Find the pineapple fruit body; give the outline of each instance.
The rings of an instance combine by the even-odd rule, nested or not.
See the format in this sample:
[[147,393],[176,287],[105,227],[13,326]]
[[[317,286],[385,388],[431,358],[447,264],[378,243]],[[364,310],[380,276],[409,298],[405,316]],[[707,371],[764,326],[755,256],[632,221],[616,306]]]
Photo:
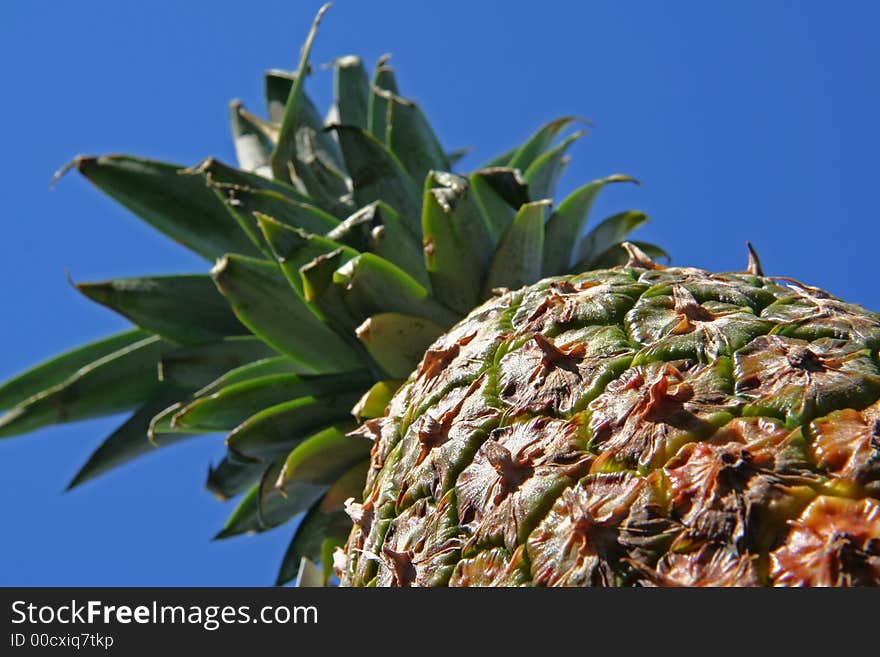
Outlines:
[[713,274],[693,268],[660,268],[644,264],[548,279],[516,291],[504,291],[476,309],[429,348],[417,369],[389,403],[385,416],[366,421],[357,432],[374,440],[364,498],[346,503],[355,524],[344,549],[336,552],[336,566],[343,585],[558,586],[651,585],[875,585],[880,583],[880,392],[880,316],[799,283],[748,274]]

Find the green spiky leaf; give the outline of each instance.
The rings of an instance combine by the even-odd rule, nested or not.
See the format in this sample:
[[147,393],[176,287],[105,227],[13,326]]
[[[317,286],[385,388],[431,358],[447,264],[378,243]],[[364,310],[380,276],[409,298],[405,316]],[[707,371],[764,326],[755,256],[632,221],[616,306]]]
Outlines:
[[575,247],[582,234],[591,209],[598,195],[607,184],[619,182],[631,182],[638,185],[638,181],[625,175],[616,174],[605,178],[593,181],[577,189],[570,194],[555,208],[547,222],[545,233],[544,262],[544,275],[558,275],[566,272],[572,263]]
[[300,563],[303,558],[313,561],[320,561],[325,552],[324,547],[325,542],[329,537],[336,545],[342,545],[350,530],[351,521],[344,511],[335,511],[328,513],[321,511],[319,501],[308,512],[301,522],[283,558],[276,581],[276,585],[282,585],[294,579],[299,571]]
[[270,122],[278,127],[283,120],[287,102],[296,77],[295,73],[278,69],[269,69],[264,76],[264,90],[267,113]]
[[372,252],[399,267],[426,287],[430,285],[421,246],[418,241],[402,222],[396,210],[381,201],[376,201],[359,210],[327,235],[332,238],[361,250]]
[[355,210],[349,191],[349,182],[347,176],[340,172],[322,149],[322,140],[333,139],[323,129],[319,134],[311,130],[302,131],[297,137],[297,159],[293,166],[293,172],[296,176],[296,182],[306,191],[316,205],[333,216],[343,218]]
[[516,214],[513,221],[501,239],[492,261],[485,285],[485,294],[496,288],[504,288],[515,289],[541,278],[543,255],[545,214],[549,202],[538,201],[523,205]]
[[359,253],[328,238],[308,233],[300,229],[292,228],[265,215],[257,214],[257,218],[260,229],[287,280],[300,296],[307,298],[301,269],[316,259],[338,250],[349,260]]
[[243,462],[270,461],[279,455],[292,449],[311,433],[324,427],[351,419],[350,410],[359,397],[359,393],[340,391],[339,394],[320,397],[304,397],[266,408],[244,422],[228,435],[226,442],[229,451]]
[[206,489],[221,501],[226,501],[247,490],[259,480],[266,467],[263,463],[242,463],[227,455],[215,466],[209,466],[208,474],[205,485]]
[[221,189],[224,193],[224,197],[231,209],[256,228],[257,224],[256,214],[260,214],[268,216],[289,227],[302,229],[311,233],[324,234],[334,229],[339,224],[339,220],[329,213],[313,205],[296,201],[275,191],[238,187],[226,187]]
[[621,242],[634,230],[648,221],[647,215],[639,211],[627,211],[612,216],[602,221],[581,240],[577,248],[577,252],[575,270],[582,270],[591,268],[591,263],[609,249]]
[[237,319],[208,276],[204,275],[177,275],[119,279],[94,283],[77,283],[76,288],[88,298],[117,312],[139,327],[181,344],[191,344],[209,341],[227,336],[244,334],[248,331]]
[[183,390],[166,386],[134,412],[131,416],[98,446],[74,477],[68,486],[69,490],[136,458],[152,452],[159,446],[166,446],[188,437],[184,434],[165,434],[161,443],[151,443],[148,438],[148,428],[154,415],[185,394]]
[[[326,585],[331,573],[331,556],[334,547],[343,544],[350,530],[351,521],[342,509],[343,502],[347,499],[360,494],[370,460],[353,456],[351,468],[344,470],[334,467],[323,471],[325,476],[332,473],[339,473],[325,495],[313,505],[301,522],[284,557],[277,580],[278,584],[286,583],[296,574],[293,564],[304,558],[323,562],[323,580]],[[321,469],[322,461],[305,455],[306,450],[302,449],[304,455],[300,457],[299,464],[302,470],[316,468]],[[329,435],[313,451],[319,454],[337,440],[345,440],[344,436]],[[293,452],[288,459],[288,465],[294,458]]]
[[343,340],[323,323],[293,291],[275,267],[262,262],[240,256],[230,255],[222,258],[214,268],[212,274],[219,290],[229,301],[237,317],[259,337],[282,353],[311,368],[315,373],[348,371],[358,369],[359,358]]
[[370,92],[370,84],[366,71],[360,58],[356,56],[351,55],[338,58],[334,61],[334,99],[338,114],[339,123],[354,126],[366,131],[368,125],[368,108]]
[[277,134],[272,127],[251,113],[245,110],[241,101],[235,100],[230,103],[230,116],[231,128],[237,160],[241,169],[264,176],[271,176],[270,158],[274,147],[273,133]]
[[[364,457],[362,451],[352,458],[350,449],[336,454],[337,458],[327,452],[339,446],[335,439],[345,434],[332,427],[306,438],[289,456],[275,460],[265,471],[259,481],[242,500],[216,538],[225,538],[246,532],[266,531],[307,510],[326,492],[339,489],[340,481],[346,482],[352,480],[350,463],[354,462],[359,466],[354,474],[363,480],[365,473],[362,464]],[[284,473],[291,463],[299,463],[313,475],[309,480],[289,478],[285,479]]]
[[182,408],[172,419],[172,428],[205,431],[229,431],[263,409],[300,397],[325,395],[353,385],[360,388],[371,380],[362,372],[350,372],[345,374],[315,376],[290,374],[273,374],[234,383],[197,398]]
[[565,153],[571,144],[585,135],[585,131],[578,131],[568,136],[558,145],[537,157],[523,174],[527,182],[531,199],[535,201],[552,197],[557,184],[568,157]]
[[344,426],[333,426],[319,432],[302,441],[287,457],[278,479],[278,487],[285,492],[297,483],[305,483],[325,485],[329,486],[351,468],[368,460],[371,443],[363,438],[348,436]]
[[[196,165],[183,171],[181,175],[201,176],[210,187],[221,190],[228,194],[230,189],[257,191],[268,191],[278,194],[291,201],[308,205],[314,203],[311,199],[290,185],[232,167],[214,158],[207,158]],[[221,195],[220,200],[225,200]]]
[[402,384],[402,380],[386,380],[376,382],[361,398],[352,410],[352,414],[359,420],[379,417],[383,416],[388,405],[395,392],[399,389]]
[[470,147],[462,147],[446,153],[446,157],[449,163],[450,167],[454,167],[465,157],[470,154],[473,149]]
[[434,294],[446,306],[460,313],[465,313],[479,302],[483,279],[489,266],[493,246],[490,230],[479,207],[471,198],[469,180],[449,173],[433,172],[426,181],[422,217],[425,262]]
[[[304,297],[328,323],[335,327],[344,340],[351,341],[359,320],[345,299],[347,292],[343,285],[334,284],[335,271],[352,260],[347,249],[339,248],[335,250],[319,256],[300,268]],[[361,352],[360,344],[353,342],[356,351]]]
[[213,381],[225,373],[248,363],[277,355],[276,351],[254,336],[238,336],[207,343],[180,348],[166,353],[159,362],[158,373],[160,380],[182,387],[199,388]]
[[157,391],[162,384],[157,378],[156,363],[166,353],[174,348],[173,344],[154,336],[146,338],[107,355],[79,369],[67,379],[11,408],[0,420],[0,438],[16,435],[57,423],[69,422],[112,414],[131,409],[144,401]]
[[68,351],[50,359],[20,374],[0,385],[0,409],[7,409],[22,403],[27,399],[68,379],[82,368],[111,354],[143,340],[149,337],[149,333],[141,329],[131,329]]
[[568,116],[555,119],[542,126],[525,142],[516,150],[508,162],[497,166],[506,166],[526,171],[550,146],[559,133],[574,122],[584,120],[577,117]]
[[71,165],[99,188],[156,229],[207,259],[213,260],[230,251],[259,256],[258,251],[227,211],[224,205],[207,184],[204,177],[180,166],[122,155],[109,155],[96,157],[78,156]]
[[228,519],[223,529],[214,538],[222,539],[246,533],[256,533],[272,529],[293,517],[308,510],[327,490],[327,485],[311,484],[304,484],[284,495],[276,484],[285,460],[280,458],[267,467],[258,481],[242,499]]
[[347,169],[351,178],[354,190],[354,198],[357,206],[361,207],[376,201],[382,201],[394,208],[399,214],[405,226],[415,235],[419,234],[420,201],[418,188],[403,166],[391,152],[373,136],[357,128],[349,126],[338,125],[332,127],[338,134]]
[[393,68],[387,64],[391,55],[385,55],[378,60],[371,83],[371,92],[368,103],[368,131],[382,144],[386,144],[388,117],[388,104],[387,93],[398,94],[399,92]]
[[302,49],[297,73],[287,97],[279,131],[278,141],[271,158],[271,168],[276,179],[286,182],[303,172],[296,173],[291,171],[291,167],[297,169],[297,161],[302,162],[307,167],[308,163],[301,159],[299,154],[304,140],[311,140],[313,153],[317,157],[326,158],[323,164],[329,168],[338,168],[340,162],[336,145],[323,131],[323,122],[311,102],[306,99],[304,88],[305,79],[309,66],[309,56],[319,23],[329,5],[324,5],[319,11],[308,34]]
[[402,270],[391,263],[370,253],[364,253],[349,261],[333,273],[333,282],[344,287],[346,302],[356,316],[363,319],[379,312],[389,311],[427,318],[443,326],[449,326],[455,321],[456,315],[431,297],[426,289]]
[[446,331],[443,327],[427,319],[394,313],[382,313],[370,317],[358,328],[357,335],[371,357],[390,377],[407,378],[421,359],[427,347]]
[[517,211],[522,205],[529,202],[528,185],[519,170],[500,167],[479,170],[470,175],[470,180],[473,197],[481,209],[492,238],[493,244],[497,244],[502,234],[506,231]]
[[424,180],[429,171],[436,170],[446,171],[452,166],[434,132],[420,108],[415,102],[400,97],[390,92],[379,90],[375,93],[386,95],[388,124],[386,135],[386,141],[389,148],[402,164],[413,180],[418,183]]
[[197,391],[196,396],[202,396],[216,392],[224,388],[247,381],[272,376],[285,374],[303,374],[301,366],[294,360],[284,356],[273,357],[256,360],[230,370],[213,380]]

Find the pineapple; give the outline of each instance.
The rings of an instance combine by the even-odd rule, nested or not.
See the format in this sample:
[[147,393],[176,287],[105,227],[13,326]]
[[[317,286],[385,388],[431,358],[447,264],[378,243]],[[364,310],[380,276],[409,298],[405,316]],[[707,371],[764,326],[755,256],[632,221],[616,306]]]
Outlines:
[[514,291],[501,291],[434,343],[382,416],[367,421],[356,431],[373,442],[365,495],[346,504],[355,526],[336,563],[343,584],[393,586],[598,586],[621,585],[831,586],[880,585],[880,316],[792,280],[762,277],[756,259],[747,273],[714,274],[694,268],[662,268],[629,243],[630,259],[624,266],[547,279]]
[[310,50],[324,7],[308,34],[296,73],[270,71],[266,76],[267,120],[230,105],[238,168],[210,159],[190,168],[124,156],[79,157],[68,165],[148,223],[214,264],[209,275],[144,277],[76,285],[87,297],[129,318],[135,328],[58,356],[0,386],[0,438],[56,423],[132,410],[130,417],[102,443],[70,483],[74,487],[151,450],[200,434],[226,433],[227,455],[209,471],[207,486],[220,499],[240,498],[219,538],[264,531],[298,520],[277,582],[325,583],[337,576],[342,585],[852,585],[880,583],[880,495],[876,463],[880,454],[880,316],[792,280],[764,277],[754,252],[745,273],[716,274],[655,264],[665,254],[657,246],[623,241],[648,218],[635,210],[614,215],[583,234],[591,204],[606,185],[634,179],[617,174],[582,185],[556,205],[551,199],[568,160],[567,149],[583,134],[569,116],[547,123],[522,144],[469,174],[451,172],[461,154],[444,150],[417,104],[401,96],[387,57],[368,76],[360,59],[348,55],[333,62],[335,100],[324,120],[305,92]]
[[[311,45],[324,8],[307,36],[297,74],[272,69],[265,78],[268,118],[259,118],[235,100],[229,108],[238,167],[210,158],[191,168],[120,155],[77,158],[57,174],[75,170],[152,226],[206,259],[214,266],[203,275],[165,275],[76,284],[79,292],[131,320],[134,328],[58,356],[0,386],[0,438],[52,424],[129,411],[131,416],[97,448],[69,485],[77,486],[140,455],[199,434],[226,433],[227,456],[209,469],[206,487],[220,499],[240,498],[218,538],[268,530],[294,519],[300,519],[277,578],[280,584],[296,577],[305,559],[322,563],[321,581],[331,576],[332,550],[346,541],[351,525],[343,503],[362,492],[369,464],[370,442],[350,435],[360,420],[381,415],[392,394],[418,364],[426,348],[500,286],[516,288],[550,275],[624,262],[618,243],[648,218],[639,211],[624,212],[602,221],[578,243],[593,202],[607,184],[636,181],[619,174],[582,185],[555,207],[550,202],[573,143],[584,134],[572,116],[550,121],[519,146],[468,174],[451,172],[462,153],[445,151],[418,105],[400,95],[388,57],[381,58],[370,77],[359,57],[345,56],[333,61],[335,99],[324,120],[305,91]],[[642,245],[654,255],[665,255],[658,247]],[[300,580],[316,575],[307,564]]]

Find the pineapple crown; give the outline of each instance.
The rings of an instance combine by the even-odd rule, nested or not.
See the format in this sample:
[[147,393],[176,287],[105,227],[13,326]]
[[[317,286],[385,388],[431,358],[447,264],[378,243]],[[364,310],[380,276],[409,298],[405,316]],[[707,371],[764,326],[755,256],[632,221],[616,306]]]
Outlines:
[[[335,98],[325,120],[305,92],[310,50],[326,5],[319,11],[303,46],[297,73],[273,70],[264,75],[268,119],[251,114],[238,100],[230,103],[231,123],[238,168],[210,158],[191,168],[124,155],[79,156],[55,176],[73,169],[156,229],[215,264],[208,275],[164,275],[76,284],[81,293],[131,320],[134,328],[56,356],[0,386],[0,438],[28,432],[53,424],[124,412],[132,413],[96,450],[70,483],[72,488],[155,448],[203,433],[226,433],[227,455],[208,472],[207,487],[221,500],[243,495],[218,538],[271,529],[293,518],[301,518],[277,576],[280,584],[299,576],[329,579],[332,549],[343,541],[352,523],[342,510],[347,499],[361,495],[369,462],[370,440],[351,434],[358,420],[382,416],[389,400],[437,338],[499,288],[517,288],[545,277],[623,264],[628,256],[620,242],[648,218],[637,210],[615,214],[584,233],[591,206],[606,184],[637,181],[615,174],[580,186],[558,204],[550,200],[569,159],[567,151],[585,131],[566,132],[582,121],[572,116],[551,120],[522,143],[468,174],[451,172],[465,151],[445,151],[418,105],[400,95],[388,57],[381,57],[370,78],[358,56],[343,56],[333,62]],[[652,258],[667,255],[655,245],[635,243]],[[322,574],[308,564],[322,563]]]

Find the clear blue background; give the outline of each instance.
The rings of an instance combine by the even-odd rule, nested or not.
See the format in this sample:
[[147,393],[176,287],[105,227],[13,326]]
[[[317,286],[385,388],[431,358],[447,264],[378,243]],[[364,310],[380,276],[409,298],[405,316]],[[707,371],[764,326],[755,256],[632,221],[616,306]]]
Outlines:
[[[539,123],[562,114],[582,114],[596,122],[593,134],[576,146],[564,187],[616,171],[641,178],[643,187],[617,186],[602,199],[601,212],[640,206],[654,218],[640,237],[660,241],[679,263],[724,270],[744,267],[746,239],[754,241],[768,273],[796,277],[880,310],[876,273],[880,88],[878,84],[880,4],[872,2],[657,2],[653,1],[487,2],[456,0],[437,3],[339,0],[323,22],[313,54],[316,64],[355,52],[371,65],[383,52],[393,52],[403,93],[420,101],[447,146],[474,145],[477,151],[463,165],[474,165],[523,139]],[[5,378],[53,353],[123,328],[126,322],[81,298],[65,281],[66,268],[76,281],[176,271],[205,271],[206,264],[152,232],[75,175],[48,191],[53,171],[77,153],[127,152],[189,164],[211,154],[232,161],[226,105],[235,96],[262,113],[262,70],[271,67],[292,68],[318,2],[5,0],[0,31],[3,233],[0,263],[0,377]],[[260,536],[209,543],[230,510],[201,489],[208,462],[224,451],[219,438],[197,439],[152,455],[66,495],[62,488],[119,418],[55,428],[0,443],[0,585],[259,585],[271,583],[290,534],[285,528]],[[331,84],[329,71],[319,72],[309,81],[311,95],[325,107]]]

